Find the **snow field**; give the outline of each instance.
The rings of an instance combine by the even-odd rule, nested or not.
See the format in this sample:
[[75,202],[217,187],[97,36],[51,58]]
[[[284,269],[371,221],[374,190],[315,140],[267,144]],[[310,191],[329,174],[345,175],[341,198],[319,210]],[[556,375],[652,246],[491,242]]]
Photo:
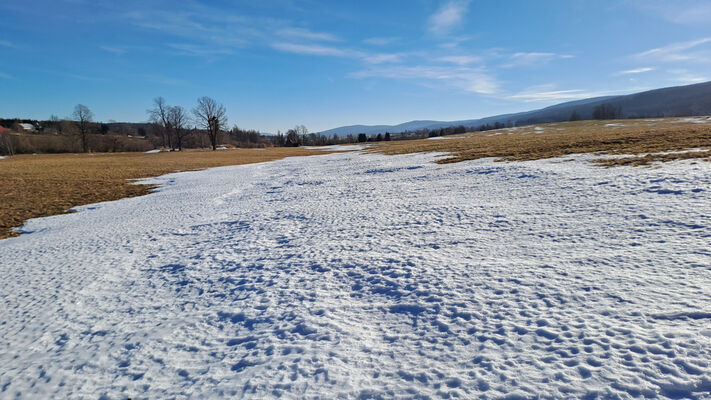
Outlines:
[[588,156],[520,163],[501,163],[483,160],[444,165],[432,164],[433,155],[382,156],[347,153],[168,175],[148,181],[164,185],[152,195],[81,207],[79,213],[32,220],[22,228],[27,234],[0,243],[0,398],[394,398],[711,398],[711,163],[678,162],[655,168],[599,168],[588,165]]

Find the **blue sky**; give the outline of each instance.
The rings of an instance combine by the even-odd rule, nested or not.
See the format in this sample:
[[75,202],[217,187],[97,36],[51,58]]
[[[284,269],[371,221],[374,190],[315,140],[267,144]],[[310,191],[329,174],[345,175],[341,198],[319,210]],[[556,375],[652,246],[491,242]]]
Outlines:
[[368,0],[354,1],[268,0],[259,1],[47,0],[25,1],[3,0],[0,4],[0,117],[49,118],[51,114],[68,117],[77,103],[86,104],[101,121],[145,121],[154,97],[163,96],[171,104],[192,108],[199,96],[211,96],[227,107],[230,125],[273,133],[303,123],[313,132],[350,124],[394,124],[417,119],[458,120],[537,108],[569,100],[708,81],[711,75],[711,1],[585,1]]

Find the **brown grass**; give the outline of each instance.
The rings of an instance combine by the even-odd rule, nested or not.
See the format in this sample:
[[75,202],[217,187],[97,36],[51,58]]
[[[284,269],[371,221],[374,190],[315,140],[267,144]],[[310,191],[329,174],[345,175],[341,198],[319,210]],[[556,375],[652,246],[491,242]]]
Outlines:
[[[621,165],[646,165],[654,161],[666,161],[691,158],[708,159],[711,155],[706,149],[711,147],[711,119],[700,117],[693,120],[689,118],[676,118],[645,120],[585,121],[546,124],[450,136],[437,140],[424,140],[387,142],[371,147],[372,151],[388,154],[401,154],[423,152],[441,152],[448,155],[437,163],[447,163],[491,157],[506,161],[542,159],[580,153],[597,153],[634,156],[599,160],[597,164],[606,166]],[[665,152],[698,149],[702,150],[681,153],[659,154]]]
[[246,164],[276,160],[292,156],[303,156],[328,153],[324,151],[296,148],[267,148],[263,149],[244,149],[216,151],[191,151],[153,154],[135,153],[69,154],[22,155],[0,160],[0,239],[16,235],[11,228],[21,226],[27,219],[60,214],[75,206],[147,194],[152,186],[129,184],[127,180],[157,176],[172,172],[202,169],[211,167]]

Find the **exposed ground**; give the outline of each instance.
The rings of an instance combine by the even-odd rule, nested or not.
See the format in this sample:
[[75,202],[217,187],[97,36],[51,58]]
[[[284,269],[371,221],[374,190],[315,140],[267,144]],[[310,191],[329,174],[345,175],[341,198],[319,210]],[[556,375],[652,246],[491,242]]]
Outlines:
[[60,214],[75,206],[147,194],[152,186],[130,184],[128,180],[157,176],[172,172],[270,161],[286,157],[324,154],[324,151],[295,148],[268,148],[263,149],[248,149],[224,150],[215,152],[207,151],[164,152],[155,154],[134,153],[55,154],[33,155],[20,155],[0,160],[0,181],[2,185],[0,192],[0,239],[15,235],[11,228],[20,227],[27,219]]
[[708,160],[711,156],[711,117],[690,117],[684,118],[650,119],[603,121],[583,121],[545,124],[471,133],[422,140],[386,142],[373,149],[386,154],[401,154],[421,152],[440,152],[448,154],[438,163],[447,163],[493,157],[508,161],[542,159],[580,153],[597,153],[619,157],[602,157],[596,162],[603,166],[626,165],[647,165],[652,162],[694,158]]
[[432,163],[434,154],[393,155],[345,153],[166,175],[149,180],[161,186],[150,195],[81,207],[77,213],[29,220],[21,236],[0,241],[0,398],[5,399],[188,399],[594,399],[711,399],[711,163],[688,160],[664,164],[657,168],[600,168],[590,164],[594,154],[525,162],[498,163],[488,159],[442,165]]

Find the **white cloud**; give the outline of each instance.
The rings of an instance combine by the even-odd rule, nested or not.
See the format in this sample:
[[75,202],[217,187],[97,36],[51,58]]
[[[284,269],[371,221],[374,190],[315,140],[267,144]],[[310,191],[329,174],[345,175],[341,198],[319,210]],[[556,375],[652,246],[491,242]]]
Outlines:
[[637,54],[633,58],[644,59],[650,59],[662,62],[707,62],[711,61],[711,50],[707,48],[703,48],[703,45],[711,43],[711,37],[708,37],[690,41],[675,43],[665,46],[648,50]]
[[212,56],[229,55],[234,53],[232,49],[228,48],[220,47],[205,46],[196,44],[176,43],[172,43],[167,46],[175,50],[177,55],[192,56],[204,57],[208,56]]
[[400,62],[406,55],[399,53],[378,53],[376,54],[363,54],[361,57],[363,60],[371,64],[394,63]]
[[302,39],[303,40],[316,41],[337,42],[341,40],[337,37],[329,33],[319,32],[314,32],[307,29],[301,28],[286,28],[278,31],[277,33],[278,35],[286,38],[291,41]]
[[523,91],[510,96],[509,97],[510,99],[519,100],[526,102],[550,102],[572,100],[590,98],[608,95],[613,93],[595,92],[575,89],[571,90],[556,90],[555,85],[541,85],[539,86],[530,87]]
[[391,44],[399,40],[399,38],[393,37],[371,37],[373,38],[368,38],[363,40],[363,43],[368,45],[379,46],[387,46],[385,45]]
[[639,68],[621,71],[618,72],[617,75],[631,75],[643,73],[653,71],[656,69],[652,67],[641,67],[643,68]]
[[508,68],[522,66],[541,65],[546,64],[553,60],[560,59],[568,59],[573,58],[573,56],[564,54],[563,55],[549,52],[518,52],[513,54],[509,57],[510,61],[503,66]]
[[18,46],[13,43],[9,41],[4,40],[0,40],[0,46],[4,47],[13,48],[19,48]]
[[0,78],[3,79],[12,80],[15,79],[11,76],[2,72],[0,72]]
[[446,56],[439,59],[442,61],[448,63],[459,65],[467,65],[476,64],[482,62],[482,58],[475,56],[460,55],[458,56]]
[[707,75],[700,75],[692,72],[686,69],[672,69],[667,72],[673,75],[672,81],[675,84],[684,84],[682,85],[691,84],[705,82],[711,80],[711,78]]
[[352,78],[382,78],[420,81],[422,83],[443,83],[450,87],[453,87],[468,92],[483,94],[495,94],[498,90],[498,84],[494,78],[490,76],[482,69],[476,69],[464,67],[426,66],[422,65],[420,66],[394,66],[388,67],[372,68],[351,74]]
[[127,51],[126,49],[118,47],[106,46],[99,46],[99,48],[105,51],[118,55],[122,55],[126,53]]
[[630,0],[631,3],[638,8],[656,15],[661,18],[674,23],[684,25],[707,24],[711,17],[711,4],[705,0],[700,1],[696,0],[677,0],[673,1],[663,0]]
[[401,61],[405,54],[399,53],[373,53],[365,52],[348,48],[342,48],[329,46],[325,46],[317,44],[305,44],[285,42],[274,42],[270,46],[277,50],[285,52],[303,55],[325,56],[360,59],[365,62],[371,64],[393,63]]
[[446,34],[460,24],[468,10],[470,0],[451,0],[446,3],[435,13],[428,18],[428,27],[429,31],[437,35]]
[[362,56],[362,53],[340,48],[311,44],[302,44],[283,42],[276,42],[271,44],[274,49],[286,52],[304,55],[331,56],[338,57],[358,57]]

